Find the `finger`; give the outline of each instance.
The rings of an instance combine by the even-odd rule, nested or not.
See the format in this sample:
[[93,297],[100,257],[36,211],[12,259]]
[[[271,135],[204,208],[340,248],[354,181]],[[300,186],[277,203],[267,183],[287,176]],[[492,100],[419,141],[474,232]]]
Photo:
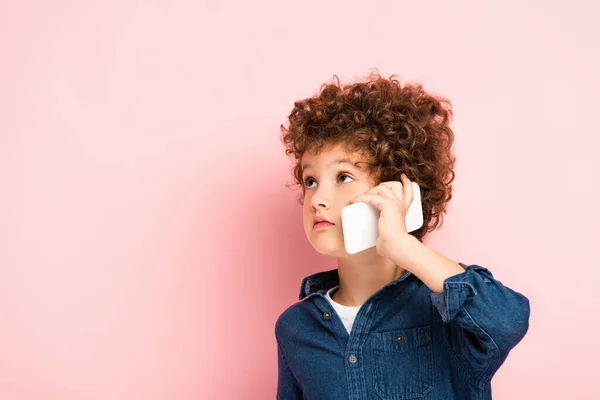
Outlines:
[[403,192],[402,183],[397,181],[387,181],[381,183],[365,192],[367,194],[373,194],[380,195],[396,202],[404,203],[403,198]]
[[[382,195],[391,199],[395,199],[393,198],[395,197],[390,195],[389,188],[382,183],[378,185],[371,188],[367,191],[364,193],[360,193],[363,194],[373,194]],[[388,189],[387,191],[384,189]]]
[[382,182],[381,185],[388,188],[395,194],[396,198],[402,202],[404,202],[403,184],[401,182],[395,181],[385,181],[387,182]]
[[362,202],[373,205],[381,211],[389,204],[391,200],[378,194],[370,193],[365,193],[354,198],[350,203]]
[[375,194],[380,195],[396,202],[400,201],[396,194],[401,194],[401,191],[398,191],[398,189],[393,190],[390,187],[392,182],[384,182],[372,188],[364,193],[371,194]]
[[412,183],[405,173],[401,173],[401,180],[403,183],[403,188],[404,202],[405,202],[407,209],[410,204],[414,198]]
[[378,190],[377,193],[392,200],[396,202],[402,202],[402,191],[400,185],[390,184],[390,182],[380,184],[381,185],[377,186]]

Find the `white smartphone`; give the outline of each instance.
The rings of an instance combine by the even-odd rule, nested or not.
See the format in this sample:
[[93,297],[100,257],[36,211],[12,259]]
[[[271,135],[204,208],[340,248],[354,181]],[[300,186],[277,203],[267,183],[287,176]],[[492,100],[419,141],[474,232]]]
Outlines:
[[[342,227],[345,250],[349,254],[354,254],[375,246],[379,235],[378,224],[380,213],[379,208],[363,202],[357,202],[344,207],[341,212]],[[412,182],[412,185],[414,197],[407,211],[405,220],[407,232],[411,232],[422,227],[423,223],[423,215],[420,188],[416,182]]]

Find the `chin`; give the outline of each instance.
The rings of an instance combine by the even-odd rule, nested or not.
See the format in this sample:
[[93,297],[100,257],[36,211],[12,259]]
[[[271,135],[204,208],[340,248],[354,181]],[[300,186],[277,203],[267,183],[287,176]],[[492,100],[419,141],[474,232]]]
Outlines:
[[346,253],[344,249],[343,244],[335,243],[312,243],[314,249],[319,253],[325,255],[338,257],[342,256]]

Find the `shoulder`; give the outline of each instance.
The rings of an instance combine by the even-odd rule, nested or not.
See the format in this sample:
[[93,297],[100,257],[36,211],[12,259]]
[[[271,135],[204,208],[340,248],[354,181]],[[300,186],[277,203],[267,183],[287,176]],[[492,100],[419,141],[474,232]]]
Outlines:
[[282,312],[278,317],[275,324],[275,334],[278,339],[288,337],[298,331],[304,323],[311,315],[310,309],[312,306],[312,299],[306,298],[291,305]]

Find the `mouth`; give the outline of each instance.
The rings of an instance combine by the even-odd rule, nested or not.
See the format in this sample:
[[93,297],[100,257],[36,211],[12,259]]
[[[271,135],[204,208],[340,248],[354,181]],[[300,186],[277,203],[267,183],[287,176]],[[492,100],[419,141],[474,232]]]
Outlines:
[[313,229],[319,229],[326,228],[334,226],[334,224],[330,222],[326,221],[318,221],[320,222],[316,222],[313,226]]

